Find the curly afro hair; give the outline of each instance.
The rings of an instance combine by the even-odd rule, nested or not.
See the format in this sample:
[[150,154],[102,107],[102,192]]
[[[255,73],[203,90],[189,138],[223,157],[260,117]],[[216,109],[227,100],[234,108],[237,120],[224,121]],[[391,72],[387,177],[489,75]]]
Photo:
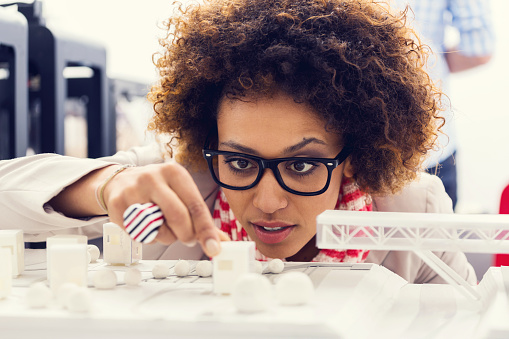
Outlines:
[[[394,193],[415,178],[428,151],[435,147],[437,134],[444,122],[440,115],[442,94],[434,85],[424,69],[429,51],[406,25],[407,10],[393,15],[388,5],[370,0],[211,0],[201,4],[179,9],[177,14],[166,22],[168,35],[160,41],[163,51],[155,62],[160,74],[160,82],[153,86],[148,96],[154,106],[155,113],[148,128],[160,134],[167,134],[178,142],[177,161],[199,169],[205,162],[201,154],[205,139],[211,130],[215,129],[218,103],[223,96],[270,95],[276,87],[298,102],[308,103],[326,122],[326,129],[339,132],[344,142],[355,146],[350,158],[355,174],[354,178],[363,191],[373,194]],[[174,152],[169,143],[169,152]]]

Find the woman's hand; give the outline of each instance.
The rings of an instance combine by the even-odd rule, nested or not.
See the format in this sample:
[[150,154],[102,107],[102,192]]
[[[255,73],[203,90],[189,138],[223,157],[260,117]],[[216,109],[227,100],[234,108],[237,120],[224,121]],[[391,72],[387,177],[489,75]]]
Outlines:
[[[228,236],[215,227],[209,210],[189,172],[183,167],[176,163],[165,163],[129,168],[118,174],[108,182],[104,189],[103,196],[111,221],[119,225],[123,225],[123,213],[131,205],[137,203],[142,204],[152,202],[159,206],[164,216],[164,222],[160,229],[155,241],[168,245],[178,240],[187,245],[192,246],[198,241],[206,254],[211,257],[217,255],[220,251],[220,241],[229,240]],[[115,167],[109,170],[114,171]]]

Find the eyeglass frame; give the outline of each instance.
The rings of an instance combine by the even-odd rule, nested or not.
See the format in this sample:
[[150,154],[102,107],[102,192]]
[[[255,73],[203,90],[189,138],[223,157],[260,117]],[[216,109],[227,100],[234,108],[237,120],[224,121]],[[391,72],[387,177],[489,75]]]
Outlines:
[[[203,155],[207,162],[211,174],[215,182],[222,187],[233,190],[247,190],[257,185],[261,179],[266,168],[267,169],[271,169],[279,185],[285,190],[293,194],[303,196],[316,196],[325,192],[329,187],[333,170],[346,160],[346,159],[352,152],[354,148],[350,145],[345,145],[335,158],[298,157],[288,157],[282,158],[266,159],[256,156],[243,153],[226,151],[215,150],[209,149],[209,142],[207,140],[203,149],[202,150]],[[278,167],[279,163],[287,161],[301,161],[306,160],[310,162],[320,162],[326,166],[328,173],[327,181],[325,185],[321,190],[313,192],[302,192],[294,190],[287,186],[282,178]],[[254,160],[258,165],[258,174],[252,184],[240,187],[236,186],[232,186],[221,182],[217,177],[214,169],[214,165],[212,161],[214,155],[226,155],[243,157]]]

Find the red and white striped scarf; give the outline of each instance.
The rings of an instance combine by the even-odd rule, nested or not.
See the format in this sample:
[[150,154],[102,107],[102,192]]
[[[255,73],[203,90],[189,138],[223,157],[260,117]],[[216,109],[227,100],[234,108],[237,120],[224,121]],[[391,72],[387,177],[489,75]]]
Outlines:
[[[232,241],[252,241],[247,233],[235,217],[230,207],[222,190],[220,189],[216,197],[214,207],[213,218],[216,226],[228,235]],[[362,192],[356,183],[347,178],[343,178],[339,196],[335,208],[341,210],[372,211],[372,201],[370,195]],[[369,252],[368,250],[337,250],[323,249],[311,260],[314,262],[350,262],[357,263],[365,260]],[[256,260],[266,261],[271,259],[256,250]]]

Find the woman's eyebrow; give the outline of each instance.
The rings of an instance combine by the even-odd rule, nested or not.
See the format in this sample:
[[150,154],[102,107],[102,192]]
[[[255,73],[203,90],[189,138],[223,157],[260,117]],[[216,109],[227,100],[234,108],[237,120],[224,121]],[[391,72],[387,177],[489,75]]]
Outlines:
[[322,140],[313,137],[311,138],[305,138],[300,142],[294,145],[285,148],[284,153],[292,153],[297,151],[308,145],[308,144],[315,143],[323,145],[327,145],[325,144],[327,143]]
[[229,141],[225,142],[222,142],[218,145],[221,146],[225,146],[236,150],[242,153],[252,154],[254,155],[258,155],[258,152],[250,147],[244,146],[233,141]]
[[[322,140],[313,137],[311,138],[305,138],[300,142],[294,145],[288,147],[284,149],[283,154],[293,153],[299,150],[312,143],[316,143],[322,145],[326,145],[326,143]],[[224,142],[220,142],[219,146],[225,146],[236,150],[240,152],[255,155],[260,155],[257,151],[251,148],[237,143],[233,141],[228,141]]]

